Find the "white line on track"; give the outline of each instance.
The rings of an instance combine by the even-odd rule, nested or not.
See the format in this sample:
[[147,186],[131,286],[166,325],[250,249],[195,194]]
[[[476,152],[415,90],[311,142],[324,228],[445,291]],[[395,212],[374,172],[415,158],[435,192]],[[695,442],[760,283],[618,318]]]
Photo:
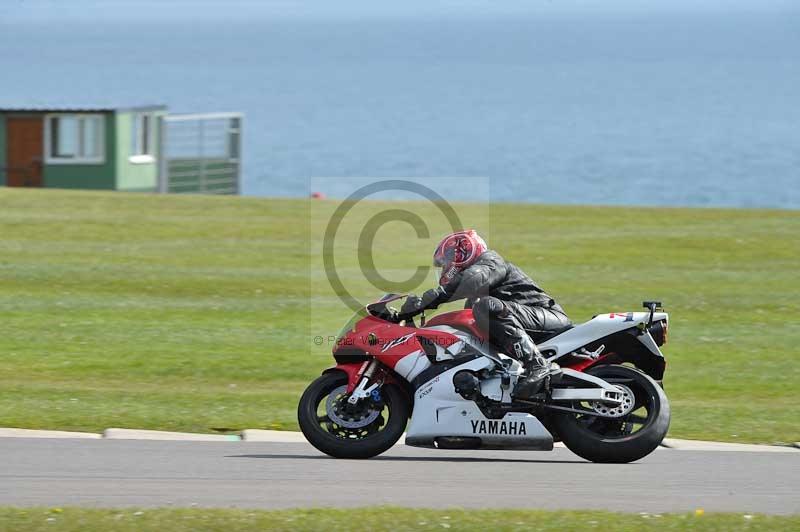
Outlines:
[[108,428],[103,433],[103,438],[108,439],[149,440],[173,440],[196,441],[238,441],[242,438],[236,434],[227,435],[223,434],[187,433],[146,430],[141,430],[117,428]]
[[0,428],[0,437],[44,438],[61,438],[100,439],[102,435],[93,433],[39,430],[24,429],[14,428]]
[[[238,434],[216,434],[190,433],[114,428],[106,429],[102,434],[79,432],[21,429],[17,428],[0,428],[0,438],[7,437],[33,438],[104,439],[179,441],[238,441],[284,443],[306,443],[305,439],[301,432],[252,429],[247,429]],[[689,451],[718,451],[788,453],[800,453],[800,441],[787,446],[747,444],[666,438],[660,448],[664,450]],[[562,443],[556,443],[555,447],[563,447]],[[397,443],[403,445],[404,437]]]

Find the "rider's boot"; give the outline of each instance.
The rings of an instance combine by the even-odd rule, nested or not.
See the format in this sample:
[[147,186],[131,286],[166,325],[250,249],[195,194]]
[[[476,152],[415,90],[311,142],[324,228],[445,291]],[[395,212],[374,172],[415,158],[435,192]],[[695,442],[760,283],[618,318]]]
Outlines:
[[523,364],[524,371],[520,376],[512,393],[513,397],[521,399],[527,399],[540,392],[545,381],[554,371],[550,364],[539,351],[536,346],[527,335],[518,339],[512,343],[511,347],[514,354]]

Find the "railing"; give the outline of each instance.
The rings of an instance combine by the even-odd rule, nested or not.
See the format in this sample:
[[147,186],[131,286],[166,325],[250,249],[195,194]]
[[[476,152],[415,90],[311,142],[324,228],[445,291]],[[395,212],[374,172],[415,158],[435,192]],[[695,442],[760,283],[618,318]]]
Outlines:
[[207,113],[201,114],[167,115],[160,120],[160,143],[159,192],[166,193],[240,194],[241,190],[241,131],[243,114],[237,113]]

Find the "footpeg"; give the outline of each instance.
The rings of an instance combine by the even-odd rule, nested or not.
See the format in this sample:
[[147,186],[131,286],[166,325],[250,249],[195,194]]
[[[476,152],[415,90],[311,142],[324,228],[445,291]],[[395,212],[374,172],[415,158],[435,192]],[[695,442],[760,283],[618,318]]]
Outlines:
[[594,351],[589,351],[584,347],[580,348],[579,354],[594,360],[598,359],[600,355],[605,351],[605,345],[601,345]]

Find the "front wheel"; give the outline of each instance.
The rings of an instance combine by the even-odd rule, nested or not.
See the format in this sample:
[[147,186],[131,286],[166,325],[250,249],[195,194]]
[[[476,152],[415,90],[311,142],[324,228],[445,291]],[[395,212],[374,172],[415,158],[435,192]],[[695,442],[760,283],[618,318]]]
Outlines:
[[589,402],[571,404],[572,408],[612,417],[601,417],[589,414],[560,413],[552,417],[552,423],[567,448],[582,458],[598,463],[628,463],[645,457],[658,447],[667,433],[670,421],[670,407],[663,389],[647,375],[635,369],[619,365],[607,365],[589,369],[586,373],[599,377],[616,386],[624,393],[623,404],[615,407]]
[[403,434],[409,415],[409,401],[403,392],[394,386],[385,386],[381,389],[380,400],[376,401],[371,398],[364,399],[354,406],[347,402],[347,377],[343,372],[335,371],[324,374],[311,383],[302,396],[298,408],[298,422],[305,437],[314,447],[324,453],[337,458],[363,459],[377,456],[392,447]]

